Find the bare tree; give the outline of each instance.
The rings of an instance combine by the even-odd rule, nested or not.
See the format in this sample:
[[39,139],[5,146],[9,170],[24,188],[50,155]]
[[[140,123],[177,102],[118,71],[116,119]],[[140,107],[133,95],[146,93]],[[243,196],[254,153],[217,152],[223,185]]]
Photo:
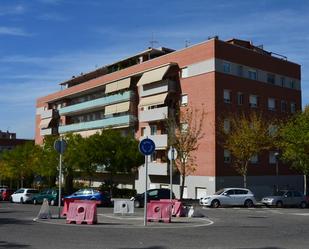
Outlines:
[[203,121],[205,116],[205,112],[203,108],[201,110],[197,109],[193,109],[188,107],[180,110],[179,114],[175,117],[168,118],[167,122],[167,126],[169,137],[169,145],[175,147],[178,153],[178,156],[175,162],[177,168],[181,176],[181,184],[180,199],[184,198],[183,197],[183,193],[185,184],[185,180],[186,176],[191,175],[196,169],[196,157],[193,153],[199,148],[199,140],[203,138],[204,134],[203,129]]

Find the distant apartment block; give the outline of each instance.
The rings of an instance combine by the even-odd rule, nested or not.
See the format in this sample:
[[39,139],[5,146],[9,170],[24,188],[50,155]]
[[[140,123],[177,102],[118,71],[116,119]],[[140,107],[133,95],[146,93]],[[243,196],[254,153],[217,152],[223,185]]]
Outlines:
[[[210,194],[222,187],[242,186],[242,179],[231,165],[230,153],[219,145],[216,129],[220,120],[224,120],[225,128],[229,127],[228,115],[232,113],[247,112],[258,110],[271,117],[287,117],[301,109],[301,88],[300,65],[289,61],[284,57],[265,50],[260,46],[255,46],[251,42],[235,39],[224,41],[213,38],[199,44],[179,50],[150,48],[143,52],[88,73],[82,74],[60,84],[65,89],[37,99],[35,142],[41,144],[45,135],[54,134],[77,133],[87,137],[106,127],[111,127],[121,130],[124,134],[133,133],[138,140],[146,136],[154,140],[156,149],[149,162],[149,188],[168,187],[169,181],[169,174],[167,158],[168,136],[165,125],[165,119],[185,107],[204,108],[206,113],[204,128],[205,135],[196,154],[198,167],[194,174],[187,177],[184,191],[187,198],[199,198],[206,193]],[[248,185],[254,191],[260,194],[270,192],[276,183],[274,151],[270,151],[252,159],[249,169]],[[302,178],[280,163],[280,184],[300,188]],[[120,179],[125,187],[130,186],[136,188],[138,192],[143,192],[145,182],[144,167],[140,167],[136,177],[128,179],[124,175]],[[174,191],[178,196],[180,182],[175,179]]]
[[8,131],[4,132],[0,130],[0,153],[6,150],[10,150],[14,149],[17,145],[21,145],[27,142],[32,141],[33,143],[33,140],[21,139],[17,139],[16,137],[16,133],[12,133]]

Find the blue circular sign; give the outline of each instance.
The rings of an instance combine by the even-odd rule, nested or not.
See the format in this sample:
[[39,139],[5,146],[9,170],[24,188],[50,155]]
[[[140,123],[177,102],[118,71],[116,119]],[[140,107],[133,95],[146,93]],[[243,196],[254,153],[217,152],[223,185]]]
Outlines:
[[139,151],[144,155],[149,155],[153,154],[153,153],[155,150],[155,144],[152,139],[147,138],[140,141],[139,146]]

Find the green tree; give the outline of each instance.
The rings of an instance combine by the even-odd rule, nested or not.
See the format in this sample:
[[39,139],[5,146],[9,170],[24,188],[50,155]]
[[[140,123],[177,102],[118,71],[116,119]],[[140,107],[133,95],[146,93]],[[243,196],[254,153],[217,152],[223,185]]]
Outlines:
[[205,116],[205,112],[203,108],[200,110],[196,108],[195,109],[189,108],[183,108],[176,117],[172,116],[167,119],[167,126],[169,137],[169,145],[174,147],[178,153],[177,159],[175,160],[175,164],[181,176],[180,199],[183,199],[183,194],[185,183],[186,176],[191,175],[196,169],[196,157],[194,153],[198,149],[199,145],[199,141],[204,137],[203,127],[203,123]]
[[248,165],[251,159],[263,151],[270,149],[273,145],[273,138],[269,131],[269,127],[271,124],[267,122],[261,115],[253,112],[248,115],[242,114],[229,117],[230,129],[227,129],[221,122],[220,133],[224,136],[221,136],[221,142],[224,148],[231,152],[232,158],[232,163],[235,169],[243,178],[243,184],[246,189],[247,185],[247,181]]
[[91,158],[92,165],[94,165],[102,167],[104,171],[108,173],[109,177],[108,181],[110,189],[111,195],[112,192],[114,181],[113,179],[116,174],[123,173],[131,174],[137,167],[143,163],[143,156],[139,153],[138,148],[138,141],[134,137],[129,135],[125,136],[120,133],[119,131],[111,129],[107,129],[88,138],[89,140],[87,143],[89,148],[91,148],[91,151],[88,151],[88,158]]
[[307,192],[307,183],[306,179],[309,172],[309,106],[306,106],[303,112],[299,113],[293,117],[286,123],[281,127],[279,132],[280,138],[279,145],[282,151],[281,158],[285,161],[289,163],[295,169],[302,173],[304,177],[304,194],[308,193]]

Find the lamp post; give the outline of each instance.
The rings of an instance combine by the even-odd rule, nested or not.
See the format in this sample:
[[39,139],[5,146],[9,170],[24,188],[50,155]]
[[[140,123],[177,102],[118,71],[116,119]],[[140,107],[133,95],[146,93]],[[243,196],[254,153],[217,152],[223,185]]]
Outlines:
[[279,152],[275,152],[274,155],[276,159],[276,190],[278,193],[279,189],[279,176],[278,172],[279,174],[278,170],[279,170],[278,166],[280,153]]

